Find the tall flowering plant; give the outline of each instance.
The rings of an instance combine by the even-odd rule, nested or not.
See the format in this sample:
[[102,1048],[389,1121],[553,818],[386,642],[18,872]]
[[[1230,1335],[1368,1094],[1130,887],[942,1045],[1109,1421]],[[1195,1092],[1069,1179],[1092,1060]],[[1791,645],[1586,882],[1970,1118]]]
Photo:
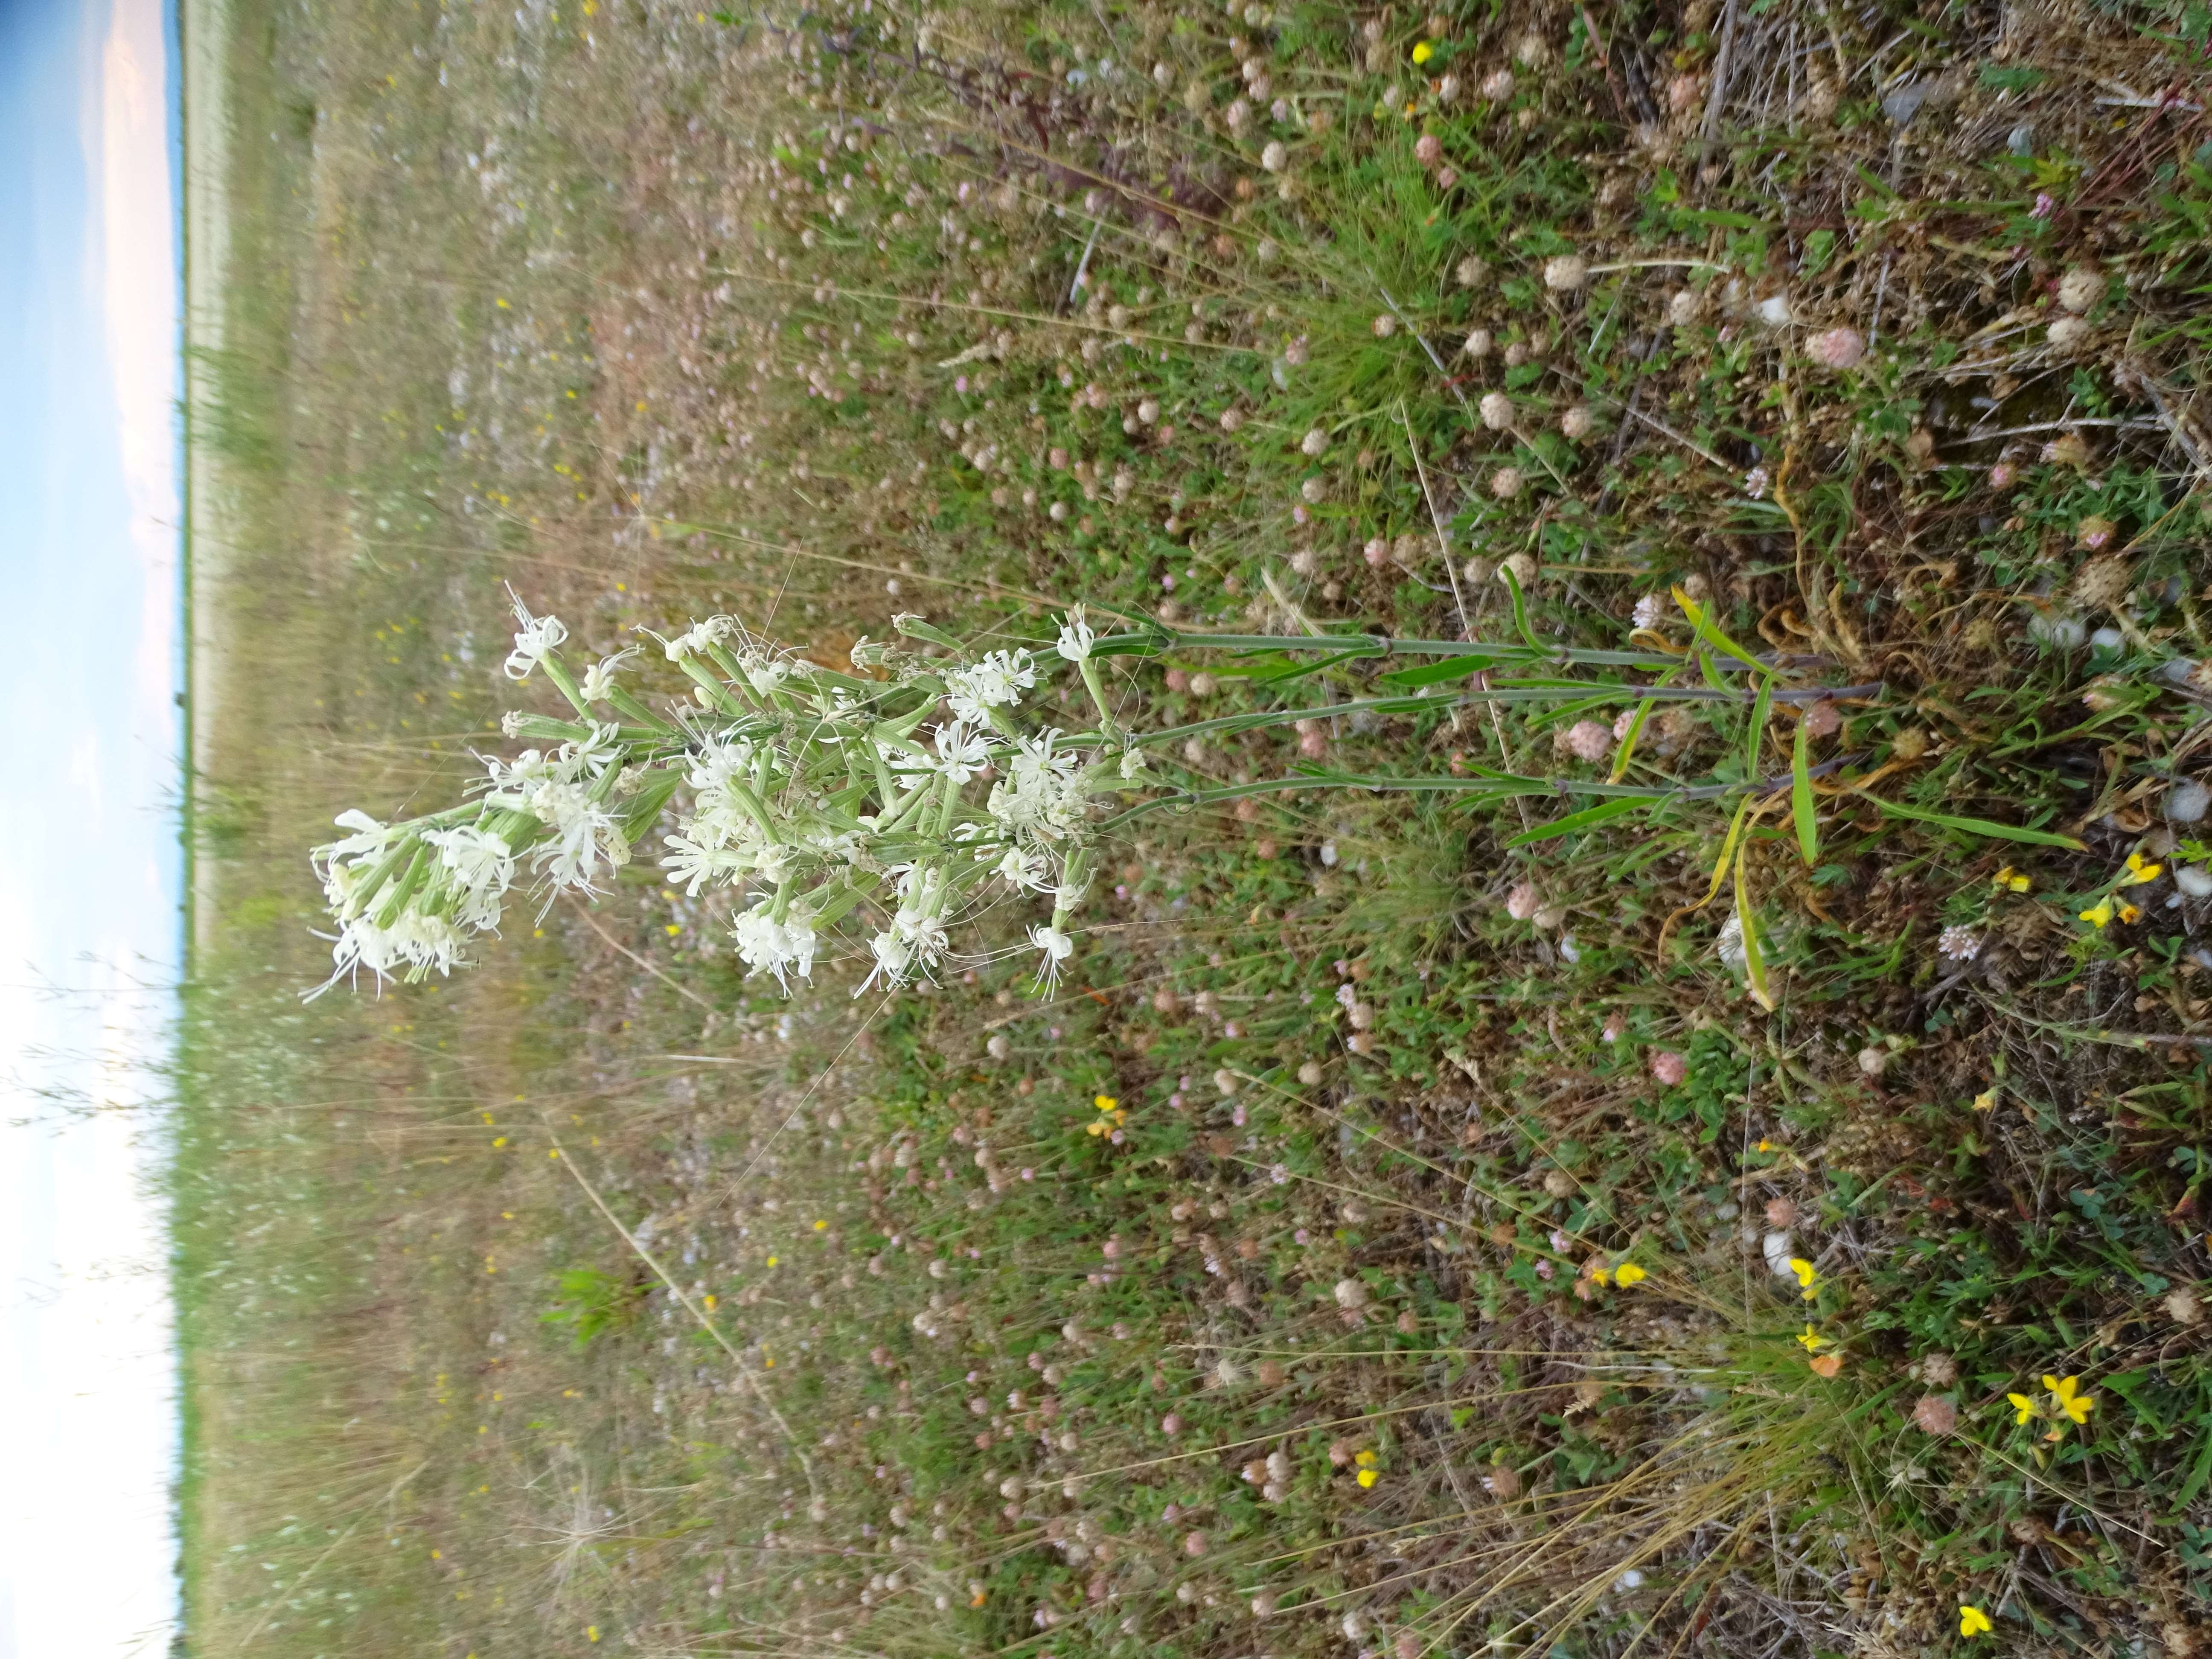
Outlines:
[[[574,672],[562,655],[567,629],[516,602],[510,680],[543,674],[573,708],[574,720],[510,713],[505,734],[537,745],[487,761],[465,803],[395,824],[351,810],[336,821],[348,834],[312,853],[335,924],[332,975],[310,996],[360,972],[412,981],[463,965],[471,939],[496,930],[519,883],[545,908],[560,892],[595,893],[672,812],[658,860],[672,884],[742,894],[732,934],[740,959],[788,991],[830,953],[866,953],[868,986],[932,978],[953,955],[955,934],[995,904],[1049,898],[1049,918],[1025,929],[1041,987],[1054,984],[1075,947],[1069,924],[1091,882],[1096,841],[1121,822],[1153,809],[1316,786],[1466,790],[1494,799],[1572,792],[1613,799],[1559,822],[1557,834],[1629,809],[1758,793],[1771,782],[1654,788],[1620,781],[1636,730],[1656,702],[1717,700],[1745,705],[1759,724],[1767,703],[1869,695],[1880,687],[1778,688],[1785,663],[1704,649],[1589,650],[1540,643],[1523,623],[1522,643],[1176,635],[1156,626],[1100,636],[1077,605],[1048,647],[973,652],[915,616],[894,619],[900,636],[951,652],[949,658],[862,640],[848,675],[767,646],[731,617],[714,617],[659,645],[692,684],[690,699],[657,713],[623,683],[636,647]],[[1197,737],[1349,714],[1413,712],[1450,695],[1498,702],[1576,702],[1615,695],[1641,704],[1609,780],[1524,777],[1478,768],[1469,778],[1358,778],[1311,767],[1285,777],[1220,787],[1178,787],[1147,769],[1145,750]],[[1406,694],[1243,714],[1133,735],[1115,720],[1098,665],[1109,655],[1152,655],[1171,647],[1255,652],[1279,684],[1361,657],[1443,658],[1383,678]],[[1023,707],[1043,676],[1073,666],[1085,688],[1096,723],[1075,732],[1041,723]],[[1720,675],[1749,670],[1758,689],[1723,686]],[[1146,797],[1107,813],[1109,798],[1132,791]],[[1291,666],[1291,652],[1324,653],[1312,667]],[[1569,666],[1601,671],[1595,680],[1561,678]]]
[[[629,861],[683,792],[659,864],[684,890],[738,889],[750,899],[732,927],[741,960],[784,986],[808,978],[834,938],[854,933],[873,963],[868,981],[896,986],[938,972],[961,926],[995,902],[1032,894],[1050,897],[1050,920],[1027,929],[1042,981],[1052,982],[1074,949],[1068,921],[1089,884],[1097,799],[1146,781],[1143,756],[1114,722],[1091,653],[1097,636],[1079,606],[1063,620],[1051,657],[1076,667],[1097,712],[1096,729],[1073,734],[1021,719],[1042,664],[1030,649],[998,650],[949,664],[863,640],[851,653],[856,668],[890,667],[885,681],[839,672],[761,644],[730,617],[714,617],[660,645],[695,685],[691,703],[657,714],[621,683],[633,651],[602,659],[576,677],[560,656],[567,630],[556,618],[534,617],[517,601],[519,629],[505,672],[517,682],[541,672],[574,708],[575,720],[510,714],[506,734],[541,745],[489,761],[465,804],[403,823],[385,824],[356,810],[337,820],[349,835],[314,849],[312,859],[336,922],[331,983],[361,970],[411,981],[462,964],[471,939],[495,930],[519,881],[544,905],[562,890],[588,894]],[[901,634],[957,649],[957,643],[915,617],[898,618]]]

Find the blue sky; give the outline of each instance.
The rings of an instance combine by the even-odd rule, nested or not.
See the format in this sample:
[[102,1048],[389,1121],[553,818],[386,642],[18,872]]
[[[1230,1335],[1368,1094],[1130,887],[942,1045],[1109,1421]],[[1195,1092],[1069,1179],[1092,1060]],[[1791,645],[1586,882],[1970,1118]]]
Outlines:
[[[179,950],[178,800],[177,301],[172,24],[162,0],[0,0],[0,444],[10,476],[0,499],[0,592],[11,621],[0,682],[13,718],[0,814],[0,1072],[11,1084],[0,1149],[0,1419],[10,1424],[10,1479],[0,1486],[0,1659],[163,1652],[174,1601],[167,1486],[174,1468],[173,1370],[161,1224],[144,1180],[153,1148],[140,1102],[167,1026]],[[112,1109],[91,1114],[59,1112],[25,1085]]]

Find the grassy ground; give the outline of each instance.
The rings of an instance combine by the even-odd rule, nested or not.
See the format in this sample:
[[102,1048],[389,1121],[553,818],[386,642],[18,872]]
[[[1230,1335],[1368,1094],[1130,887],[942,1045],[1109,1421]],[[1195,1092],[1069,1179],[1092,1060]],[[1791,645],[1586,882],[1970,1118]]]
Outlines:
[[[2212,1570],[2212,1376],[2200,1304],[2206,1072],[2202,820],[2204,232],[2212,202],[2201,9],[1733,6],[1389,11],[1032,5],[747,16],[616,0],[507,8],[236,0],[230,40],[229,295],[193,432],[228,472],[198,805],[209,919],[190,989],[173,1197],[191,1437],[183,1509],[189,1644],[204,1654],[891,1653],[1656,1656],[2192,1651]],[[1646,685],[1589,671],[1585,699],[1516,703],[1463,678],[1420,708],[1194,738],[1171,759],[1179,782],[1508,773],[1546,786],[1509,799],[1322,787],[1145,822],[1115,848],[1057,995],[1001,959],[880,1006],[841,964],[788,1003],[739,976],[722,897],[684,898],[641,856],[595,907],[560,902],[450,981],[298,1000],[328,969],[303,851],[344,806],[393,815],[451,798],[509,707],[505,582],[596,651],[725,608],[828,665],[905,610],[975,640],[1043,639],[1060,605],[1237,633],[1361,632],[1687,650],[1680,593],[1833,701],[1666,703],[1620,749]],[[1273,659],[1187,653],[1118,679],[1132,727],[1340,701],[1404,684],[1376,657],[1276,681]],[[1615,771],[1628,784],[1713,788],[1606,821],[1568,820]]]

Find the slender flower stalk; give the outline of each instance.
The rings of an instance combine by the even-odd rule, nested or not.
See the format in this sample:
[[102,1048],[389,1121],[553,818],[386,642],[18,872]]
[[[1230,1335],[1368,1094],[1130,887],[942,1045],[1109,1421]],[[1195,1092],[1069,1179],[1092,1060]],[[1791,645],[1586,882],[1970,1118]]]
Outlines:
[[[477,936],[498,932],[507,896],[523,882],[544,910],[560,893],[594,894],[657,831],[665,878],[694,897],[720,890],[739,899],[731,939],[740,960],[788,992],[823,959],[851,955],[872,964],[864,985],[902,986],[960,961],[954,942],[983,911],[1006,900],[1050,894],[1050,920],[1026,928],[1040,991],[1054,986],[1075,952],[1076,918],[1091,884],[1095,841],[1148,806],[1205,804],[1286,788],[1382,787],[1468,788],[1503,797],[1553,788],[1549,781],[1487,773],[1470,778],[1374,780],[1314,772],[1193,793],[1153,775],[1145,755],[1193,738],[1349,713],[1416,713],[1449,696],[1537,702],[1586,698],[1609,687],[1562,677],[1563,669],[1680,671],[1684,659],[1662,653],[1355,636],[1305,641],[1175,635],[1161,628],[1100,635],[1079,605],[1062,617],[1050,650],[996,649],[980,654],[916,616],[894,618],[898,634],[948,655],[861,640],[851,650],[852,675],[771,648],[730,616],[712,617],[659,643],[663,657],[691,681],[693,697],[657,712],[623,684],[638,655],[631,647],[573,673],[561,654],[569,633],[557,617],[533,616],[518,598],[509,678],[544,675],[578,718],[511,714],[502,729],[526,746],[512,758],[489,757],[466,803],[395,825],[350,811],[337,820],[346,834],[312,854],[335,923],[332,983],[365,969],[378,981],[449,974]],[[1179,649],[1293,647],[1349,657],[1469,657],[1526,675],[1304,709],[1262,710],[1144,734],[1126,734],[1115,715],[1101,665],[1112,658]],[[1095,730],[1071,732],[1025,718],[1023,703],[1050,668],[1075,668],[1097,717]],[[1738,650],[1734,665],[1763,676],[1761,701],[1875,694],[1878,685],[1801,692],[1773,687],[1778,669]],[[1658,792],[1577,781],[1562,787],[1660,800],[1741,793],[1759,784]],[[1623,696],[1751,699],[1715,685],[1620,687]],[[1724,651],[1711,652],[1708,671],[1731,665]],[[1106,811],[1114,794],[1149,797]]]

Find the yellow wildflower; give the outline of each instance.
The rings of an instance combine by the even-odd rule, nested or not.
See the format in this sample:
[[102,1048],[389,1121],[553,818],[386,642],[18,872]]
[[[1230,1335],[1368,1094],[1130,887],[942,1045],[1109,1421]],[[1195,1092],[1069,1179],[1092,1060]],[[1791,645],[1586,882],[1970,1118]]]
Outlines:
[[2162,866],[2158,863],[2146,861],[2140,853],[2130,853],[2126,860],[2126,873],[2121,879],[2120,885],[2132,885],[2147,884],[2156,879],[2162,871]]
[[1094,1119],[1086,1127],[1086,1133],[1094,1137],[1104,1135],[1109,1132],[1110,1126],[1105,1119]]
[[1809,1323],[1802,1334],[1795,1340],[1809,1352],[1815,1352],[1820,1348],[1828,1345],[1829,1340],[1820,1335]]
[[1999,871],[1993,878],[1993,884],[2014,892],[2026,892],[2031,886],[2031,878],[2008,866]]
[[1592,1269],[1589,1276],[1594,1282],[1601,1287],[1608,1286],[1613,1283],[1613,1269],[1604,1266],[1598,1266]]
[[2142,913],[2138,907],[2124,900],[2118,902],[2118,915],[2122,924],[2131,925],[2140,920]]
[[1960,1633],[1963,1638],[1988,1633],[1993,1630],[1992,1621],[1984,1611],[1970,1604],[1960,1604]]
[[2028,1396],[2014,1392],[2007,1395],[2008,1401],[2015,1409],[2015,1425],[2026,1424],[2033,1418],[2040,1414],[2035,1401]]
[[1424,40],[1416,44],[1413,49],[1412,54],[1413,61],[1417,64],[1425,64],[1434,55],[1434,47],[1430,42]]
[[813,1224],[813,1230],[818,1232],[825,1231],[829,1224],[826,1219],[817,1219]]
[[1115,1097],[1103,1094],[1099,1094],[1094,1097],[1094,1108],[1103,1112],[1111,1112],[1118,1108],[1118,1101]]
[[1787,1265],[1799,1283],[1803,1298],[1809,1301],[1816,1296],[1819,1276],[1813,1264],[1808,1260],[1794,1257],[1790,1259]]
[[2095,1399],[2094,1395],[2081,1394],[2078,1389],[2078,1378],[2071,1376],[2060,1379],[2046,1373],[2042,1379],[2061,1411],[2076,1425],[2085,1424],[2089,1412],[2094,1408]]
[[1363,1468],[1358,1471],[1357,1477],[1358,1484],[1364,1489],[1371,1489],[1376,1483],[1379,1478],[1377,1472],[1372,1468]]
[[1366,1468],[1374,1467],[1377,1461],[1376,1455],[1370,1449],[1364,1449],[1357,1454],[1355,1462],[1360,1468]]
[[2110,923],[2115,913],[2112,900],[2108,897],[2100,901],[2094,905],[2078,913],[2080,919],[2088,922],[2096,929],[2102,930]]
[[1617,1285],[1623,1288],[1631,1287],[1649,1277],[1645,1270],[1632,1262],[1625,1262],[1614,1269],[1613,1277]]
[[1997,1101],[1997,1091],[1994,1086],[1976,1096],[1972,1103],[1973,1109],[1978,1111],[1992,1110]]

